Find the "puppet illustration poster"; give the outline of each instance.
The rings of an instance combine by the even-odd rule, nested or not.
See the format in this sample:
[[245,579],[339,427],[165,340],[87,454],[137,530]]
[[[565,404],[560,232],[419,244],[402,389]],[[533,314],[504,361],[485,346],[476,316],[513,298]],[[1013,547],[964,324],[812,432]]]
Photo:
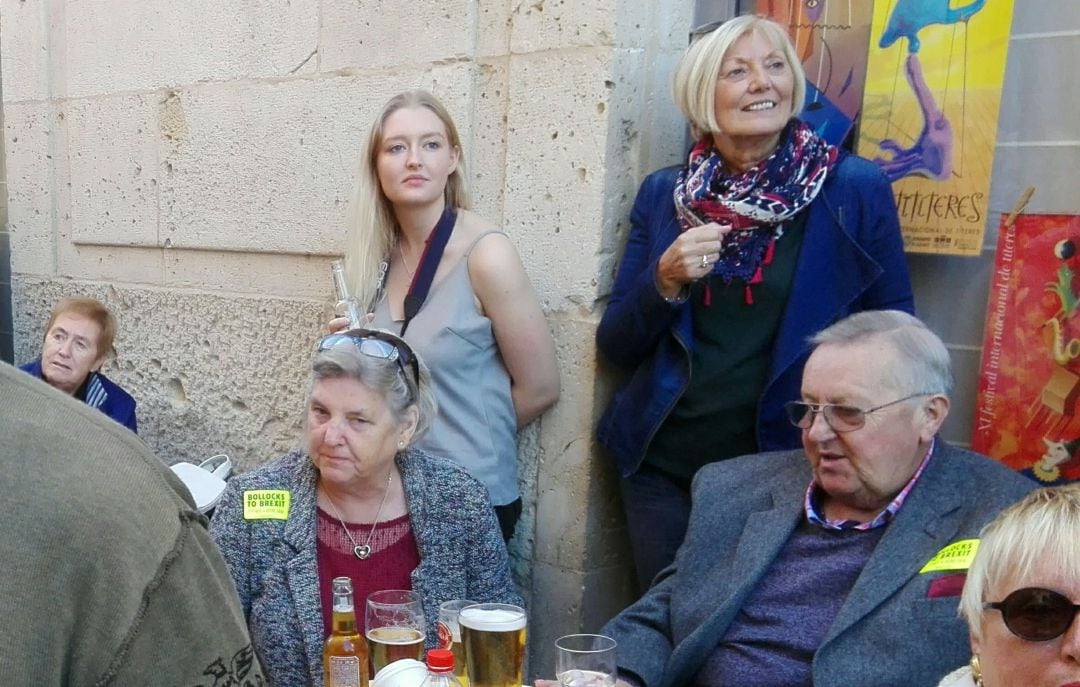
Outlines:
[[768,16],[787,28],[806,74],[807,84],[806,104],[800,118],[812,126],[818,134],[834,145],[841,145],[850,133],[862,102],[866,65],[866,53],[870,35],[874,0],[756,0],[752,3],[743,3],[742,12],[749,8],[756,14]]
[[1014,0],[879,0],[875,1],[857,153],[876,162],[892,182],[907,251],[976,256],[982,248],[999,108]]
[[994,457],[1046,484],[1080,479],[1080,281],[1080,217],[1055,215],[1020,215],[1011,229],[1001,226],[986,322],[979,389],[972,449]]

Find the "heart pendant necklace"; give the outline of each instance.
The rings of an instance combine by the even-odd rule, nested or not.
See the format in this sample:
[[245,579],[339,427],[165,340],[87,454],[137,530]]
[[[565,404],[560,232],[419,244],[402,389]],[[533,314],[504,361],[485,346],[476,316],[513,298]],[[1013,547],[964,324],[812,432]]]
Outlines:
[[371,554],[371,543],[379,521],[380,516],[387,499],[392,479],[392,470],[388,477],[387,486],[377,511],[366,541],[364,544],[358,544],[339,513],[333,501],[324,490],[324,494],[334,513],[338,519],[349,540],[353,545],[353,553],[360,560],[366,560]]

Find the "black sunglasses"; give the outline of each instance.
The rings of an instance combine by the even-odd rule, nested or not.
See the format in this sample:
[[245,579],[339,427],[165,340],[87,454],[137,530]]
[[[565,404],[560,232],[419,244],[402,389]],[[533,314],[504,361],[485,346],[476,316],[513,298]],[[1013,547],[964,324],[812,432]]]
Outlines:
[[1006,627],[1017,637],[1031,642],[1045,642],[1063,635],[1070,627],[1080,606],[1059,592],[1039,587],[1020,588],[1011,593],[1001,602],[983,602],[983,609],[995,609],[1001,612]]
[[368,329],[354,329],[349,331],[332,334],[325,337],[318,344],[317,351],[321,352],[350,345],[364,355],[389,361],[395,361],[404,378],[409,379],[405,366],[409,365],[416,388],[419,389],[419,363],[415,354],[404,340],[386,332]]

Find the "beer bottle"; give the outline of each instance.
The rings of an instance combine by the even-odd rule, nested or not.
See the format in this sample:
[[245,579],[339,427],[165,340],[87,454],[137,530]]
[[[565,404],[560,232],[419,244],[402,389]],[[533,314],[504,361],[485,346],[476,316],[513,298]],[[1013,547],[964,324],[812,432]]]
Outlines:
[[454,656],[451,650],[443,649],[432,649],[427,652],[426,663],[428,670],[428,676],[420,687],[462,687],[454,673]]
[[352,583],[350,577],[337,577],[332,580],[333,610],[332,629],[324,644],[323,657],[325,683],[326,687],[368,687],[369,662],[367,645],[362,635],[358,632],[354,607]]

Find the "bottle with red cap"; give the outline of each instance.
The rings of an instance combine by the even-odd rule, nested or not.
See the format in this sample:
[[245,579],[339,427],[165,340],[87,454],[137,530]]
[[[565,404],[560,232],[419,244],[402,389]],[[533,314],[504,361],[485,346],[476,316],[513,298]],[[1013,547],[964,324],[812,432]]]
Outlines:
[[454,674],[454,656],[451,650],[445,649],[432,649],[426,653],[426,663],[429,674],[420,687],[463,687]]

